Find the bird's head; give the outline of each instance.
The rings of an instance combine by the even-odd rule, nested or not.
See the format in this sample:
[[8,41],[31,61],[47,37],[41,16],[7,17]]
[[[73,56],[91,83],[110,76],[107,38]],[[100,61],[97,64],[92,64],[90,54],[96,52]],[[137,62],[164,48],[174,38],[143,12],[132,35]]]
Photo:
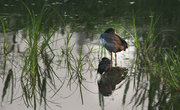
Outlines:
[[106,57],[104,57],[103,56],[102,61],[107,62],[110,64],[112,64],[112,61]]
[[109,61],[109,59],[105,57],[104,58],[103,56],[102,61]]
[[115,29],[111,28],[108,28],[104,33],[116,34]]

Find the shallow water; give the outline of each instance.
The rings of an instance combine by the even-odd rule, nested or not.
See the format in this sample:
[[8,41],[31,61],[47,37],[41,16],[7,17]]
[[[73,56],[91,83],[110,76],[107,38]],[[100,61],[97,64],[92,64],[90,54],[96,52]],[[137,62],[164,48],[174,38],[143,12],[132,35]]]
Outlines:
[[[100,110],[98,95],[98,89],[97,80],[99,80],[97,77],[97,72],[96,70],[98,66],[98,50],[100,45],[99,40],[99,35],[96,35],[96,40],[91,41],[87,40],[83,40],[84,43],[83,54],[87,54],[88,50],[87,46],[92,47],[95,52],[91,54],[89,60],[93,60],[92,64],[93,62],[94,67],[89,70],[88,69],[89,65],[91,65],[87,63],[83,68],[83,76],[87,79],[83,81],[83,85],[87,88],[82,88],[84,103],[82,106],[79,89],[76,83],[72,83],[71,87],[71,91],[68,86],[67,88],[67,83],[69,78],[67,75],[67,68],[63,68],[64,64],[65,63],[59,64],[62,66],[57,66],[58,60],[58,54],[61,54],[60,48],[64,47],[63,46],[66,35],[62,35],[57,32],[53,38],[53,40],[52,47],[54,51],[57,55],[55,58],[53,66],[55,71],[60,79],[62,80],[66,80],[61,90],[52,98],[51,98],[54,92],[53,91],[49,89],[50,90],[47,95],[47,98],[57,104],[53,104],[49,103],[50,108],[55,109],[60,109],[58,108],[65,110],[77,109],[81,110],[85,109],[88,110],[92,110],[92,108],[96,110]],[[116,55],[118,55],[118,66],[128,68],[126,69],[131,69],[132,65],[134,61],[135,51],[135,45],[134,47],[132,43],[133,41],[134,40],[131,39],[127,40],[129,47],[125,52],[120,52]],[[121,105],[123,90],[124,92],[124,85],[123,87],[117,90],[115,90],[111,96],[105,98],[105,108],[108,109],[117,109],[122,107],[124,109],[131,108],[131,106],[123,106]],[[24,31],[19,31],[17,35],[15,36],[18,36],[17,43],[15,46],[14,53],[15,57],[15,65],[22,65],[17,62],[16,59],[20,59],[20,58],[17,47],[19,46],[19,50],[22,54],[25,51],[26,47],[25,39],[23,42],[22,33]],[[12,104],[9,105],[8,102],[3,102],[2,110],[9,110],[13,108],[15,105],[18,109],[23,110],[27,108],[23,104],[23,100],[20,98]],[[79,36],[79,33],[74,33],[71,40],[70,41],[70,45],[73,45],[75,42],[75,45],[73,49],[73,54],[74,56],[78,56],[79,46],[81,45],[78,45],[79,39],[81,40]],[[17,79],[17,88],[19,88],[18,86],[20,85],[18,81],[19,76],[18,71],[21,71],[20,66],[18,66],[15,68]],[[56,78],[56,83],[57,87],[61,87],[61,82],[57,79]],[[15,97],[19,97],[21,90],[17,90]],[[108,52],[106,57],[110,58],[110,56]],[[3,85],[1,85],[1,90],[2,92]],[[129,91],[129,95],[130,93],[134,91]],[[126,98],[128,99],[132,96],[128,97]],[[8,37],[6,38],[12,38],[10,37],[6,36]]]

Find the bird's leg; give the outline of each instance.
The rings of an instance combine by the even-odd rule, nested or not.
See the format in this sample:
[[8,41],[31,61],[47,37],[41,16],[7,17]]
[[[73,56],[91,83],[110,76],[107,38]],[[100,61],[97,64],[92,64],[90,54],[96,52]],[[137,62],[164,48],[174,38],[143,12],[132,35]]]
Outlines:
[[117,54],[115,52],[115,66],[117,66]]
[[111,53],[111,62],[112,60],[112,51]]

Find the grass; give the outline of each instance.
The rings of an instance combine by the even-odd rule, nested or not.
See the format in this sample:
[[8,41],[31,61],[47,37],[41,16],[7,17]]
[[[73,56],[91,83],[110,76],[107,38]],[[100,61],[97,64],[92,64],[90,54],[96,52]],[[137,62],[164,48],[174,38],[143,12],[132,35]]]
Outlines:
[[[49,34],[42,35],[41,31],[42,27],[41,28],[42,19],[44,11],[43,11],[36,17],[34,17],[33,13],[27,8],[31,18],[31,21],[32,25],[26,27],[26,37],[27,47],[24,54],[24,62],[21,75],[21,85],[23,92],[23,98],[25,103],[27,107],[32,106],[34,107],[34,110],[38,109],[37,108],[37,98],[39,95],[40,99],[40,104],[42,103],[42,99],[43,99],[45,107],[46,110],[46,104],[47,106],[46,100],[46,95],[47,83],[47,79],[51,80],[50,81],[50,82],[54,82],[53,76],[54,72],[51,65],[54,57],[54,54],[49,44],[49,42],[55,31],[51,30],[47,33]],[[56,85],[54,83],[50,83],[54,86]],[[44,64],[44,68],[40,65]],[[43,63],[41,64],[40,60],[42,60],[42,62]],[[39,41],[42,40],[42,42]],[[49,52],[46,51],[49,50]]]
[[85,81],[86,80],[83,75],[83,74],[87,72],[89,70],[83,69],[88,66],[90,66],[87,68],[93,68],[92,61],[89,59],[91,54],[93,51],[94,50],[87,45],[85,46],[88,48],[88,52],[87,53],[83,53],[84,45],[81,45],[79,50],[79,54],[77,56],[73,51],[75,47],[75,43],[70,44],[73,33],[67,32],[67,35],[65,39],[64,40],[64,46],[61,47],[61,51],[62,51],[61,55],[59,55],[60,61],[59,59],[60,63],[64,62],[65,66],[64,67],[66,68],[68,75],[68,87],[71,89],[73,83],[76,83],[79,88],[80,96],[81,96],[81,100],[82,104],[84,104],[83,95],[82,87],[87,88],[83,85],[83,81]]
[[[180,98],[176,98],[179,96],[179,84],[180,80],[179,71],[178,67],[180,66],[179,59],[179,52],[174,50],[174,49],[169,47],[168,49],[161,47],[161,45],[157,45],[157,39],[161,39],[160,36],[164,31],[157,32],[156,26],[160,17],[155,18],[155,17],[151,17],[150,20],[149,30],[140,43],[139,38],[139,33],[136,32],[135,17],[134,15],[133,18],[133,28],[135,45],[137,49],[137,52],[135,64],[135,72],[133,72],[133,79],[134,85],[133,85],[135,92],[130,102],[130,103],[134,102],[134,107],[137,107],[141,105],[142,109],[146,108],[145,105],[145,101],[147,101],[148,105],[147,109],[149,110],[154,109],[152,110],[161,109],[174,109],[180,106],[177,103],[179,99]],[[127,79],[122,103],[125,104],[126,102],[126,95],[128,91],[129,85],[129,79]],[[152,16],[152,12],[151,15]]]
[[[46,9],[42,9],[42,12],[36,16],[34,15],[33,11],[32,11],[24,4],[29,14],[28,19],[30,18],[30,24],[32,25],[27,25],[25,29],[25,40],[27,44],[26,49],[23,54],[23,59],[21,59],[25,62],[22,64],[22,70],[20,80],[21,81],[22,97],[26,106],[28,107],[32,107],[36,110],[37,108],[37,104],[41,104],[44,103],[44,107],[46,110],[47,102],[46,96],[47,90],[47,85],[53,85],[51,86],[55,88],[55,82],[54,77],[57,77],[52,67],[52,63],[55,55],[50,45],[50,41],[55,32],[55,30],[51,29],[45,34],[43,34],[42,29],[42,20]],[[13,94],[14,80],[14,76],[13,71],[14,70],[10,69],[7,75],[6,74],[6,68],[7,64],[6,63],[7,59],[6,32],[4,23],[2,19],[1,18],[1,23],[3,28],[4,36],[4,45],[3,43],[4,48],[4,74],[3,76],[5,80],[2,97],[2,101],[7,93],[7,90],[10,86],[10,82],[12,82],[11,85],[11,104],[13,101]],[[50,82],[50,84],[47,83]],[[40,103],[39,101],[40,98]]]
[[162,75],[165,77],[165,81],[171,85],[171,86],[177,90],[180,90],[180,85],[179,83],[180,75],[178,66],[180,65],[180,58],[179,53],[174,51],[175,50],[167,49],[163,50],[163,52],[165,54],[161,54],[163,60],[162,67],[165,68],[167,68],[162,70],[164,74]]
[[[134,88],[136,92],[134,94],[131,100],[132,103],[133,99],[135,101],[134,106],[135,107],[141,105],[143,109],[146,98],[148,95],[148,109],[152,109],[153,108],[152,105],[156,94],[156,90],[160,84],[159,80],[155,80],[154,81],[155,77],[153,74],[153,67],[151,57],[150,55],[152,54],[156,51],[152,48],[152,46],[157,38],[159,37],[159,32],[157,35],[155,32],[155,27],[159,19],[159,16],[154,22],[154,18],[152,17],[151,17],[150,22],[149,29],[146,35],[144,36],[143,41],[141,41],[140,43],[138,34],[136,31],[135,18],[135,14],[133,17],[133,27],[134,33],[135,45],[137,49],[137,52],[135,64],[135,71],[133,75]],[[129,84],[130,78],[128,81],[127,79],[126,87],[124,93],[125,94],[127,94],[129,86],[130,82]],[[125,101],[126,95],[124,95],[123,100],[123,104],[125,104]],[[145,82],[147,83],[142,83]],[[152,12],[151,15],[152,16]],[[150,52],[151,54],[149,54]]]
[[[57,28],[51,27],[45,33],[43,27],[47,21],[44,21],[44,19],[47,9],[43,8],[39,14],[35,15],[33,11],[31,10],[24,4],[29,14],[27,17],[28,21],[24,30],[25,33],[24,40],[26,43],[25,51],[23,53],[22,59],[21,59],[23,63],[21,65],[22,69],[20,77],[20,81],[22,93],[21,95],[25,105],[29,108],[29,107],[33,107],[34,110],[36,110],[38,106],[44,104],[44,109],[46,110],[48,106],[48,101],[47,97],[48,89],[49,87],[54,93],[52,98],[60,91],[62,87],[65,83],[65,80],[61,81],[59,77],[54,71],[53,64],[56,56],[53,49],[51,48],[52,40]],[[62,61],[64,62],[67,72],[68,80],[68,86],[71,90],[71,86],[74,82],[78,86],[81,98],[82,104],[84,104],[83,96],[83,92],[82,88],[88,90],[83,83],[85,80],[84,75],[88,70],[84,69],[85,66],[89,69],[93,68],[93,63],[92,65],[93,60],[90,60],[91,54],[94,51],[92,47],[85,45],[88,50],[85,54],[83,51],[85,46],[81,45],[79,52],[76,56],[73,51],[75,44],[70,44],[71,39],[74,32],[66,31],[67,36],[65,37],[63,46],[61,46],[61,53],[59,56],[60,61],[59,63],[62,67]],[[7,91],[10,86],[12,87],[11,92],[12,92],[11,97],[11,103],[14,101],[13,96],[13,89],[14,85],[13,83],[17,80],[13,80],[15,75],[11,69],[8,74],[4,74],[3,79],[5,79],[4,87],[3,91],[2,100],[4,99],[7,94]],[[7,57],[5,46],[6,48],[6,35],[5,26],[2,19],[1,24],[3,25],[4,37],[4,60],[7,61],[6,55]],[[56,88],[57,82],[55,79],[59,79],[60,81],[60,86],[58,89]],[[65,21],[63,20],[63,26],[66,25]],[[4,67],[8,66],[5,62]],[[58,16],[62,19],[62,18],[59,13]],[[3,72],[6,73],[6,67]],[[57,11],[54,12],[58,13]]]

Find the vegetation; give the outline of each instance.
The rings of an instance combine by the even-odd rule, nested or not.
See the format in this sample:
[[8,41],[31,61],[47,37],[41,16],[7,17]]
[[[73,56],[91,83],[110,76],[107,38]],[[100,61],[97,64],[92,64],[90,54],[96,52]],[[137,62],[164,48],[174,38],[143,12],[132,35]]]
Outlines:
[[[92,64],[93,60],[90,59],[90,55],[94,52],[93,48],[87,45],[86,46],[88,50],[87,54],[83,52],[84,45],[81,45],[78,56],[73,54],[75,43],[70,45],[70,41],[72,37],[73,33],[67,30],[66,37],[59,40],[64,40],[64,45],[60,47],[61,51],[59,55],[54,53],[55,50],[51,48],[53,43],[52,39],[53,38],[57,28],[53,27],[49,28],[47,32],[44,33],[43,27],[47,21],[43,21],[44,15],[47,10],[43,8],[40,14],[34,15],[33,11],[31,10],[24,4],[29,14],[28,19],[30,19],[30,23],[28,23],[24,30],[25,34],[23,39],[26,43],[25,50],[21,58],[22,62],[21,67],[20,85],[21,83],[22,94],[20,98],[23,97],[24,103],[27,107],[32,107],[36,110],[38,105],[44,104],[44,109],[46,109],[48,105],[47,100],[48,102],[47,96],[46,98],[48,88],[52,89],[54,93],[53,97],[60,91],[66,80],[65,79],[69,79],[68,82],[68,86],[71,90],[72,83],[77,83],[81,96],[81,100],[83,105],[83,93],[82,88],[88,89],[82,84],[85,79],[83,75],[85,73],[94,66]],[[4,73],[2,79],[5,80],[2,97],[2,102],[5,97],[8,89],[11,85],[11,104],[15,100],[13,96],[15,83],[18,80],[14,80],[14,76],[17,77],[14,73],[12,67],[6,76],[7,58],[12,55],[5,54],[7,50],[6,41],[6,29],[3,20],[1,21],[3,27],[4,35],[3,51],[4,59]],[[59,58],[59,66],[67,69],[68,78],[64,77],[64,82],[62,81],[54,70],[53,65],[56,54]],[[60,81],[60,86],[57,90],[57,80]],[[84,69],[85,64],[88,69]],[[61,18],[60,14],[57,15]],[[63,23],[65,24],[65,20]],[[61,65],[65,64],[65,66]],[[10,82],[12,82],[11,84],[10,86]]]
[[[151,17],[151,21],[149,27],[149,29],[145,36],[141,42],[138,40],[140,39],[136,30],[135,19],[135,15],[133,18],[133,25],[135,44],[137,51],[135,68],[135,72],[133,72],[134,87],[136,92],[135,93],[131,100],[131,102],[135,101],[134,106],[135,107],[139,106],[141,105],[143,110],[145,106],[145,101],[149,102],[148,103],[148,110],[155,109],[175,109],[180,106],[177,104],[179,93],[179,69],[176,67],[179,66],[179,52],[174,49],[170,47],[166,48],[163,48],[160,44],[163,42],[158,43],[156,39],[162,39],[160,34],[164,34],[165,31],[158,32],[156,28],[157,22],[158,24],[159,17],[155,18]],[[125,92],[124,90],[124,94],[127,94],[129,87],[129,80],[132,80],[132,78],[127,78]],[[127,95],[124,95],[123,99],[125,99]],[[123,104],[125,104],[125,100],[123,100]],[[151,16],[154,16],[152,14],[151,12]]]

